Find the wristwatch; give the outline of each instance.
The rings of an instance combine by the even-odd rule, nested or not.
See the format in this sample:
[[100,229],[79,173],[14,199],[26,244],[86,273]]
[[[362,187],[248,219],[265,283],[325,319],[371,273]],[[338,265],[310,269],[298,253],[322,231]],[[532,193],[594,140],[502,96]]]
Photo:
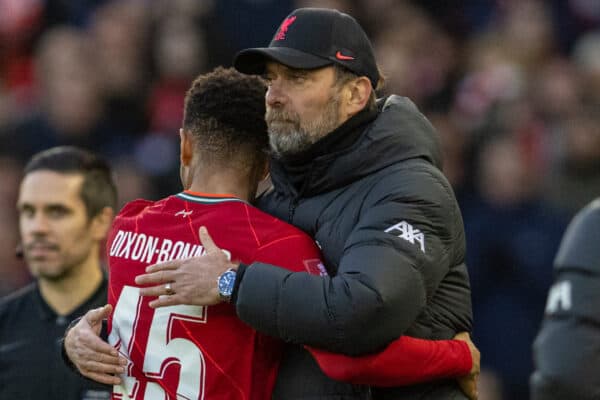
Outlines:
[[234,289],[237,272],[235,269],[230,268],[221,274],[217,279],[217,286],[220,297],[222,301],[229,303]]

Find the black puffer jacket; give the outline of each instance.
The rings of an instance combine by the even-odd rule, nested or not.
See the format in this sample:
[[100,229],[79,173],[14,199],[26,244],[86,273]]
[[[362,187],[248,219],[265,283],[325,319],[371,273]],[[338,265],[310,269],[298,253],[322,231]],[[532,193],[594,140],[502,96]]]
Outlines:
[[[293,343],[302,343],[352,355],[377,351],[402,334],[428,339],[450,339],[457,331],[470,331],[472,321],[469,283],[465,263],[465,241],[462,219],[452,189],[440,171],[440,153],[433,127],[408,99],[393,95],[380,103],[377,111],[363,111],[293,160],[273,163],[271,173],[275,189],[259,202],[262,209],[299,227],[312,236],[321,247],[330,278],[290,272],[273,266],[256,263],[245,269],[237,294],[236,306],[240,318],[259,330]],[[288,351],[281,370],[275,394],[276,399],[387,399],[464,399],[453,380],[404,388],[382,389],[359,387],[333,382],[322,374],[310,356],[299,346],[293,346]]]
[[554,262],[555,282],[549,292],[543,325],[534,343],[534,352],[535,370],[531,379],[531,400],[558,400],[567,399],[590,400],[600,399],[600,357],[600,264],[600,197],[578,213],[567,229]]

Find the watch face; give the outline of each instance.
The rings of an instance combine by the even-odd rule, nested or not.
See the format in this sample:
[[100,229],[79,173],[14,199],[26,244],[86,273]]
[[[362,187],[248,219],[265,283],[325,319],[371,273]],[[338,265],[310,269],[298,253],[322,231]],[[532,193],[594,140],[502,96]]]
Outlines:
[[233,289],[235,281],[236,275],[236,271],[230,270],[223,273],[219,278],[218,287],[220,295],[226,297],[231,296]]

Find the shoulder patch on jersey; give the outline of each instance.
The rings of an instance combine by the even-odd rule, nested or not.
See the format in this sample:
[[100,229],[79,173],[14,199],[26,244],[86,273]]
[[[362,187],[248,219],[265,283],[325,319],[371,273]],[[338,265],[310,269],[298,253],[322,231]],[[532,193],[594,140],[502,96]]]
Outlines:
[[304,260],[304,264],[307,271],[308,272],[315,275],[326,276],[328,275],[326,270],[321,260],[319,259],[307,259],[309,260]]

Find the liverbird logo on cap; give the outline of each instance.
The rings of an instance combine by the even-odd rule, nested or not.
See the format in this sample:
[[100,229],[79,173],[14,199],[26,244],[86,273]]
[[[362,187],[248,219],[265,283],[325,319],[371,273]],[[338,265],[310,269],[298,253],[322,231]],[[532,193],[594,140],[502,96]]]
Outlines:
[[297,17],[296,16],[292,16],[292,17],[287,18],[283,21],[277,34],[275,38],[276,41],[283,40],[285,39],[285,36],[290,25],[295,21]]

